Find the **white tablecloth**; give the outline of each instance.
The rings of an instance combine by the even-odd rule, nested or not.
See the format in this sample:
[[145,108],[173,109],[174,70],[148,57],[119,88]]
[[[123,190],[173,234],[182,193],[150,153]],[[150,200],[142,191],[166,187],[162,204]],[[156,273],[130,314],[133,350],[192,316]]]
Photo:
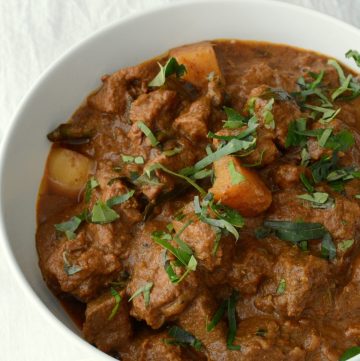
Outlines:
[[[18,103],[43,70],[70,47],[97,30],[129,14],[157,5],[181,0],[17,0],[0,0],[0,139],[4,129],[9,123]],[[74,345],[70,345],[60,332],[49,324],[28,301],[10,273],[4,256],[0,252],[0,361],[72,361],[89,360],[86,355],[80,352]],[[360,27],[360,0],[282,0],[320,10]]]

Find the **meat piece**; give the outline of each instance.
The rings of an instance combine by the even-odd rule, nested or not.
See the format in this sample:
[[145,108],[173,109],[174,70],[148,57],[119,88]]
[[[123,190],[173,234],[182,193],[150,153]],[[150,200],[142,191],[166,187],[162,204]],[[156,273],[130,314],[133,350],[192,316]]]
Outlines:
[[89,302],[87,305],[85,316],[85,322],[83,326],[83,332],[86,339],[104,352],[120,351],[130,342],[133,332],[129,315],[128,304],[124,292],[119,292],[122,298],[116,313],[111,319],[109,319],[116,304],[115,298],[110,292],[106,292],[97,298]]
[[193,142],[200,140],[206,139],[208,132],[208,128],[207,126],[211,111],[211,99],[207,96],[203,96],[191,104],[189,108],[183,111],[183,112],[179,117],[174,120],[173,127],[176,130]]
[[[257,137],[256,146],[252,152],[242,158],[243,164],[258,164],[260,168],[260,166],[265,166],[270,164],[276,160],[280,155],[280,153],[276,146],[274,142],[274,137],[273,132],[266,129],[261,129],[261,128],[257,130]],[[224,128],[217,132],[216,131],[216,135],[223,136],[235,136],[239,134],[243,129],[228,129]],[[213,138],[213,145],[217,148],[221,145],[221,140]]]
[[129,118],[133,124],[130,130],[129,137],[134,140],[142,136],[142,131],[138,128],[137,122],[142,121],[153,131],[160,130],[166,133],[171,125],[179,100],[175,91],[163,89],[159,89],[149,93],[140,95],[131,105]]
[[[297,248],[291,247],[280,255],[274,269],[274,274],[277,286],[281,280],[285,280],[285,288],[283,293],[275,296],[274,301],[275,307],[277,311],[289,317],[298,317],[306,307],[316,301],[322,300],[327,292],[329,285],[330,272],[328,263],[326,260],[303,253]],[[322,304],[324,312],[326,308],[326,304]]]
[[[330,156],[333,154],[333,150],[325,148],[320,146],[317,139],[312,137],[307,140],[307,149],[309,153],[310,159],[314,160],[318,160],[324,156]],[[323,124],[319,122],[316,122],[311,125],[311,129],[319,129],[332,128],[335,135],[339,131],[344,129],[344,123],[337,119],[333,119],[332,121],[326,124]],[[338,152],[339,157],[341,157],[345,154],[342,152]]]
[[249,94],[251,90],[263,84],[267,84],[273,87],[278,87],[281,82],[281,79],[277,70],[272,68],[267,64],[263,62],[259,62],[252,65],[248,67],[244,74],[242,78],[242,84],[244,88],[244,93],[246,97]]
[[[150,293],[150,303],[146,305],[142,296],[137,297],[132,300],[131,315],[140,320],[144,320],[150,327],[156,329],[162,326],[165,321],[174,319],[192,301],[196,294],[198,282],[195,274],[192,272],[178,284],[172,284],[164,268],[164,250],[151,239],[151,235],[154,230],[159,229],[163,229],[163,225],[159,224],[155,222],[147,222],[146,226],[135,236],[133,243],[132,254],[136,257],[130,271],[131,279],[127,288],[127,293],[130,297],[141,287],[147,283],[152,282],[153,286]],[[162,226],[162,228],[157,227]]]
[[[83,230],[78,233],[76,239],[72,240],[63,239],[55,245],[53,251],[48,259],[44,259],[41,263],[42,269],[46,276],[47,281],[54,284],[58,284],[61,291],[66,292],[71,294],[80,300],[86,301],[96,296],[102,288],[107,286],[110,281],[114,279],[121,269],[121,265],[118,258],[118,253],[119,249],[116,244],[114,238],[112,225],[100,225],[88,224]],[[70,266],[72,271],[68,271]]]
[[[180,152],[170,157],[157,149],[152,150],[151,159],[146,163],[145,168],[146,169],[158,163],[175,172],[181,169],[192,165],[203,156],[204,152],[202,149],[194,149],[191,144],[190,141],[185,138],[178,138],[175,144],[170,141],[164,144],[164,149],[173,149],[178,148]],[[177,183],[183,181],[178,178],[167,173],[161,170],[156,170],[155,173],[157,179],[157,183],[153,182],[145,182],[140,184],[140,189],[150,201],[154,201],[159,195],[162,192],[166,193],[172,191]],[[168,147],[172,144],[170,148]]]
[[[123,181],[119,179],[119,174],[113,170],[113,166],[111,162],[99,162],[96,172],[95,177],[99,184],[99,188],[95,188],[92,192],[92,197],[89,203],[90,209],[96,201],[100,198],[104,203],[111,198],[125,194],[131,191],[124,183]],[[134,196],[125,202],[111,207],[120,215],[119,222],[128,226],[138,222],[142,220],[142,216],[139,203]],[[117,242],[122,241],[123,244],[128,238],[127,233],[121,231],[117,233]]]
[[[137,341],[136,353],[137,355],[136,360],[141,361],[181,361],[186,360],[190,361],[190,359],[184,357],[183,351],[180,346],[173,345],[169,345],[164,342],[164,339],[168,338],[168,334],[166,332],[162,332],[154,335],[147,335],[147,337],[144,337]],[[135,359],[132,357],[128,359],[125,356],[124,361],[131,361]]]
[[228,279],[229,284],[236,289],[242,294],[255,294],[258,286],[262,279],[271,275],[274,261],[272,256],[261,244],[261,242],[250,238],[246,240],[240,240],[241,244],[237,247],[236,252]]
[[180,313],[177,323],[184,329],[192,334],[203,343],[207,357],[209,361],[229,361],[242,360],[240,351],[232,350],[227,349],[226,340],[226,336],[227,332],[225,323],[221,320],[214,329],[210,332],[207,331],[207,321],[212,319],[217,309],[217,307],[213,295],[204,289],[195,299],[184,312]]
[[266,98],[263,96],[269,92],[269,86],[263,85],[252,90],[249,95],[248,106],[253,107],[254,114],[256,115],[261,127],[272,129],[270,124],[267,124],[265,118],[265,114],[266,107],[271,99],[275,99],[270,111],[274,119],[275,124],[274,133],[276,142],[282,147],[284,148],[286,139],[288,132],[288,125],[294,120],[300,118],[302,114],[297,104],[291,100],[279,100],[274,97],[272,98],[271,95],[266,95]]
[[180,238],[187,243],[194,252],[197,260],[209,271],[213,271],[215,267],[222,265],[223,249],[223,242],[219,239],[219,246],[215,254],[214,252],[217,241],[217,235],[213,227],[208,224],[201,221],[198,218],[194,213],[193,202],[187,204],[184,208],[183,214],[186,216],[180,221],[175,220],[172,222],[175,230],[177,233],[183,230],[180,235]]
[[339,294],[336,299],[336,307],[339,317],[343,318],[346,315],[351,315],[352,318],[359,314],[360,310],[360,256],[357,256],[353,262],[351,268],[350,272],[350,276],[347,283]]
[[[264,361],[283,360],[287,359],[281,348],[276,344],[280,335],[280,327],[276,321],[265,317],[253,317],[240,321],[239,323],[236,336],[237,343],[241,345],[242,360],[251,361],[256,361],[260,360]],[[299,359],[288,358],[288,360],[297,360]]]
[[299,183],[300,183],[300,174],[304,172],[305,168],[291,164],[285,163],[287,164],[282,164],[278,166],[275,170],[274,179],[277,185],[282,189],[287,189]]
[[101,88],[96,92],[88,97],[88,104],[98,110],[103,112],[112,113],[117,113],[121,114],[125,112],[132,99],[135,98],[146,91],[148,83],[156,73],[157,69],[157,65],[155,59],[148,62],[143,63],[137,66],[122,69],[109,76],[105,76],[102,78],[103,84]]
[[320,209],[312,208],[308,203],[296,198],[296,195],[305,193],[303,188],[293,188],[280,191],[273,194],[273,203],[268,217],[275,220],[286,220],[295,221],[300,219],[305,222],[315,222],[322,223],[330,232],[334,239],[335,243],[343,240],[355,238],[356,229],[358,225],[360,217],[360,208],[356,200],[351,200],[337,193],[331,193],[330,195],[334,200],[335,206],[324,209]]

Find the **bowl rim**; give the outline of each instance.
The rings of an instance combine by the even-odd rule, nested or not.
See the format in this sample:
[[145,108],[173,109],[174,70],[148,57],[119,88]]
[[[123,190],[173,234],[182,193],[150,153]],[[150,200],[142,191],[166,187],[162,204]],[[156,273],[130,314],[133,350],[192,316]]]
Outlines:
[[[170,10],[174,11],[178,8],[185,8],[193,5],[202,4],[217,4],[221,3],[222,7],[228,4],[237,4],[241,3],[261,6],[262,5],[270,7],[294,10],[302,13],[306,16],[310,16],[319,18],[330,21],[347,31],[353,32],[360,36],[360,29],[333,16],[322,13],[317,10],[278,0],[185,0],[156,5],[149,8],[126,15],[122,18],[111,23],[91,33],[73,45],[48,65],[40,74],[21,99],[9,122],[4,130],[0,146],[0,192],[3,193],[3,179],[5,156],[7,153],[7,149],[17,124],[22,117],[23,110],[28,103],[31,102],[32,96],[37,90],[46,80],[52,72],[56,71],[59,64],[69,57],[76,51],[86,46],[96,38],[103,36],[119,26],[123,26],[130,22],[137,21],[143,17],[150,16],[161,10]],[[4,218],[4,205],[2,199],[0,199],[0,246],[4,251],[6,262],[16,281],[32,304],[36,305],[37,309],[44,319],[48,321],[51,326],[61,331],[76,346],[80,349],[89,352],[92,350],[94,357],[105,360],[114,360],[112,357],[94,347],[83,338],[70,329],[50,311],[28,282],[25,277],[21,269],[11,248],[11,242],[7,235]]]

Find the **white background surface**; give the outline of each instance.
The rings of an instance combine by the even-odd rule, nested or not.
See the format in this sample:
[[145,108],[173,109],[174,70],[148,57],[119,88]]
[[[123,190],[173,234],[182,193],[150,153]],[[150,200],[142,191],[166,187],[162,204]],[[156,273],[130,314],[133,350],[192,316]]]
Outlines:
[[[0,0],[0,140],[19,102],[44,69],[68,49],[97,30],[130,14],[157,5],[182,0]],[[0,251],[0,361],[91,361],[73,345],[68,343],[61,333],[52,327],[24,296],[22,291],[16,283],[9,271],[6,261]],[[320,10],[360,27],[360,0],[282,0],[288,2],[302,5]],[[29,235],[29,240],[23,240],[33,242],[33,235]]]

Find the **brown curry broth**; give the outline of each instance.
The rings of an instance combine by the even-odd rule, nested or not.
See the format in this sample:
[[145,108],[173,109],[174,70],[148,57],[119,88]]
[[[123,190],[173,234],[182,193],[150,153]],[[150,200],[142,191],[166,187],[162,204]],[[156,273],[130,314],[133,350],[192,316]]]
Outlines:
[[[229,94],[233,108],[242,109],[248,95],[252,88],[262,84],[252,83],[239,85],[246,70],[252,65],[258,62],[262,62],[278,70],[282,73],[281,79],[273,79],[269,77],[269,85],[276,87],[281,87],[287,91],[294,91],[295,83],[299,76],[303,75],[304,70],[318,71],[324,67],[328,58],[322,55],[285,45],[279,45],[262,42],[248,41],[219,40],[214,42],[217,57],[226,82],[226,92]],[[83,104],[74,114],[71,119],[75,121],[82,121],[91,117],[95,118],[100,127],[96,137],[104,137],[104,144],[109,145],[105,154],[102,149],[95,148],[92,143],[68,147],[94,159],[117,159],[118,155],[128,148],[129,140],[125,137],[130,127],[125,118],[117,115],[103,114]],[[46,180],[46,170],[44,176],[37,203],[37,220],[39,225],[53,215],[72,205],[76,205],[81,195],[74,197],[59,192],[51,188]],[[71,297],[59,296],[61,304],[80,329],[84,320],[85,305]],[[347,104],[340,104],[347,110],[342,113],[342,120],[351,128],[358,130],[359,126],[356,121],[360,118],[360,98],[351,103],[351,107]],[[332,320],[321,322],[325,334],[332,331]],[[113,140],[115,131],[123,134],[121,142],[115,144],[110,140]],[[352,152],[352,163],[358,166],[360,162],[358,152]],[[271,179],[268,179],[268,168],[260,171],[267,180],[269,186],[273,187]],[[255,314],[262,314],[253,307],[249,310],[242,310],[245,314],[249,312]],[[286,162],[288,156],[277,161],[278,162]],[[356,140],[359,141],[359,135],[355,133]],[[356,107],[359,111],[353,111]],[[340,285],[343,280],[339,280]]]

